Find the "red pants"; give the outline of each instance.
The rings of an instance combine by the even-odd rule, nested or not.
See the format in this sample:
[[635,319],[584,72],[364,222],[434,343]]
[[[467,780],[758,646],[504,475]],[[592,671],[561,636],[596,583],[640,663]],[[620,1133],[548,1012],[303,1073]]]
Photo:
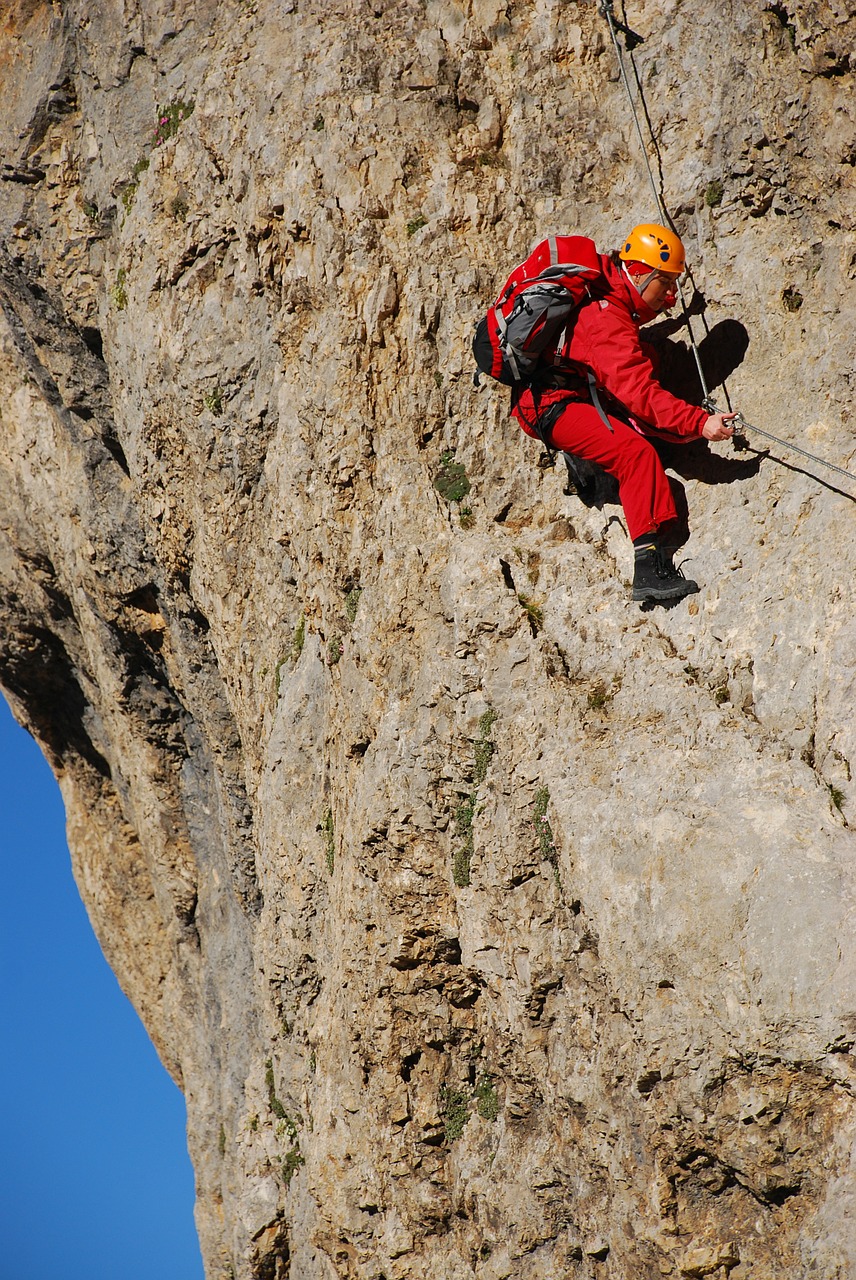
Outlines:
[[[620,500],[625,513],[630,538],[635,539],[679,518],[671,485],[653,443],[620,420],[607,414],[614,431],[609,431],[594,406],[590,403],[573,401],[568,403],[550,432],[549,441],[554,448],[566,451],[596,463],[618,480]],[[521,425],[526,433],[537,438],[535,432],[522,420]]]

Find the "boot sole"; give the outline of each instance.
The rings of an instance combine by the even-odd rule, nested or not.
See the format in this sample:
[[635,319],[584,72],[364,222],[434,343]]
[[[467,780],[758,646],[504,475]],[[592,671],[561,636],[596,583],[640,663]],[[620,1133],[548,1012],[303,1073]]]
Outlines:
[[689,595],[698,593],[699,589],[698,584],[687,581],[678,589],[660,588],[644,588],[634,589],[632,593],[632,600],[641,603],[651,601],[655,602],[681,599]]

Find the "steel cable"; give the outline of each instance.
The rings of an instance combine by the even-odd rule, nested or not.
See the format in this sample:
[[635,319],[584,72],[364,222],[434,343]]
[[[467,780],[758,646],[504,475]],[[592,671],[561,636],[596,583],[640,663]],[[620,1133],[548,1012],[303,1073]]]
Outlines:
[[[617,20],[614,13],[614,0],[602,0],[598,10],[606,18],[619,66],[620,74],[627,96],[654,198],[657,214],[663,224],[674,227],[665,205],[661,190],[657,187],[628,77],[618,37],[618,29],[635,36],[624,23]],[[732,421],[737,430],[747,430],[855,482],[856,476],[852,472],[747,422],[738,412]],[[703,406],[711,415],[719,412],[710,396],[681,283],[679,279],[677,286],[684,317],[703,394]],[[657,143],[650,122],[646,117],[651,142],[656,150]],[[723,383],[723,389],[730,412],[731,404],[727,389]],[[640,43],[642,37],[635,37]]]

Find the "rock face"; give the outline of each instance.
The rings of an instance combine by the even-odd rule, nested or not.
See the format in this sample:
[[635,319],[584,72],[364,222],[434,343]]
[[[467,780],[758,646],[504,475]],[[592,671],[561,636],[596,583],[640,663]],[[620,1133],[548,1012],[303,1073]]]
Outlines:
[[[508,419],[504,393],[472,387],[469,334],[505,275],[542,233],[585,231],[605,250],[655,211],[606,22],[595,3],[416,0],[12,0],[0,20],[4,93],[0,273],[0,680],[17,714],[42,743],[62,784],[77,879],[105,952],[187,1098],[201,1241],[210,1280],[639,1277],[843,1277],[855,1275],[853,857],[855,485],[774,445],[771,457],[689,447],[681,458],[695,529],[687,551],[702,595],[669,611],[642,612],[628,601],[629,547],[617,505],[585,507]],[[749,420],[853,470],[855,21],[840,0],[734,4],[649,0],[624,15],[644,39],[632,59],[657,141],[655,172],[689,251],[719,359],[745,355],[727,385]]]

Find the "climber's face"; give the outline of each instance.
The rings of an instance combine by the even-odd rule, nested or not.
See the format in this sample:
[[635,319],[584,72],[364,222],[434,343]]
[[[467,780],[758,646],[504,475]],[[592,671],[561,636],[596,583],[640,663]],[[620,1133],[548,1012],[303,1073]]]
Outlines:
[[671,273],[655,269],[651,274],[640,293],[641,297],[651,310],[658,312],[670,309],[675,303],[677,299],[677,284],[680,277],[679,273]]

